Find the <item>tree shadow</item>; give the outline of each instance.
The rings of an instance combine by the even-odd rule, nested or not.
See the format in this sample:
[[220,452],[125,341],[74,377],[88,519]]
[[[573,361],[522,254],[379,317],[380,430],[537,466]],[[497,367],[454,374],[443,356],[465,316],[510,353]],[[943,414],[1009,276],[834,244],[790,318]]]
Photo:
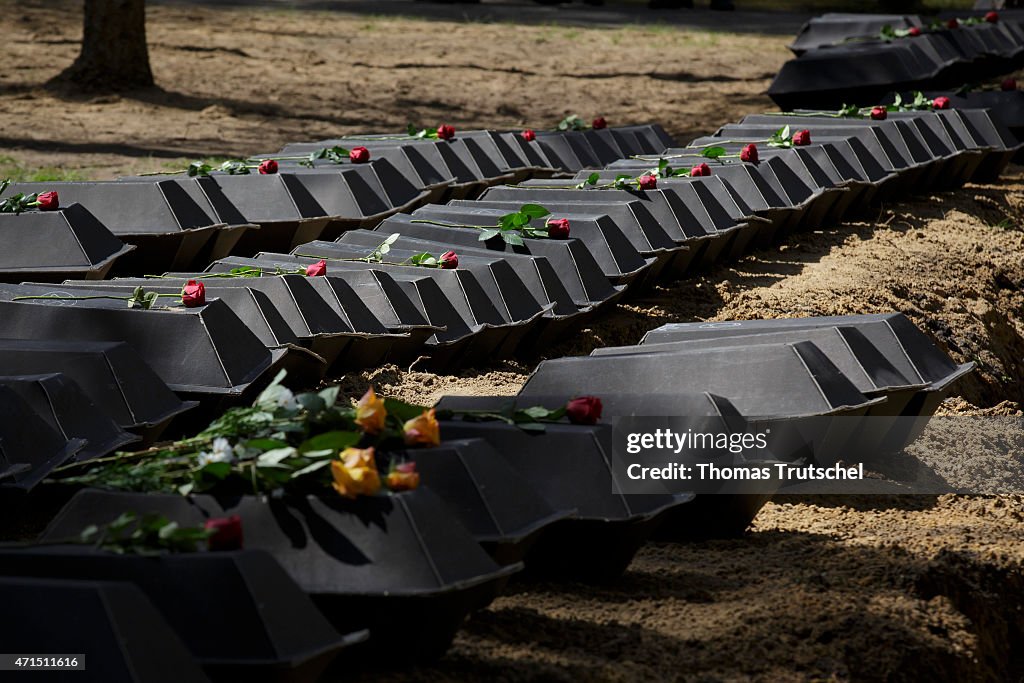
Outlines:
[[[531,25],[553,25],[568,27],[620,28],[624,26],[661,28],[674,27],[703,31],[716,31],[787,36],[793,36],[812,15],[808,13],[765,11],[746,11],[742,9],[730,12],[713,12],[704,8],[672,11],[654,10],[633,3],[609,3],[603,7],[577,4],[545,5],[529,2],[488,1],[480,3],[414,2],[402,0],[291,0],[285,4],[290,8],[308,11],[337,11],[376,18],[390,16],[438,21],[458,21],[470,23],[509,23]],[[283,3],[273,0],[219,0],[216,5],[228,7],[280,7]],[[212,4],[201,0],[151,0],[152,4],[179,6]]]

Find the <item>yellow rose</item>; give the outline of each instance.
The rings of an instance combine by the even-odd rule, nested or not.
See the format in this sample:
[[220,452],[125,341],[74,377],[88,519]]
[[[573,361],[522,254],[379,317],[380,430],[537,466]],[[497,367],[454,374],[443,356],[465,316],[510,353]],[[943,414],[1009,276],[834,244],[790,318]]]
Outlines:
[[407,462],[396,466],[391,470],[387,476],[386,481],[387,487],[391,490],[396,492],[413,490],[417,488],[420,482],[420,476],[416,469],[415,462]]
[[356,424],[368,434],[378,434],[384,430],[387,413],[384,400],[377,397],[373,388],[371,386],[356,405]]
[[332,475],[334,480],[333,486],[339,494],[348,498],[355,498],[360,495],[374,495],[380,490],[381,483],[374,457],[374,448],[367,449],[347,448],[340,455],[338,460],[332,461],[331,466]]
[[440,442],[440,432],[434,409],[429,409],[419,416],[405,422],[403,428],[405,445],[419,445],[438,446]]

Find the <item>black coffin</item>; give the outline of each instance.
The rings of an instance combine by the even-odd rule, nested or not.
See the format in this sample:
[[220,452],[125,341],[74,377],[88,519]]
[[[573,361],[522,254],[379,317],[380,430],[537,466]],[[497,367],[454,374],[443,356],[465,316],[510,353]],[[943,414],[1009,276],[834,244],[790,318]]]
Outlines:
[[4,236],[4,248],[0,252],[0,280],[11,282],[27,280],[59,281],[68,278],[96,280],[104,278],[118,259],[134,250],[134,246],[125,244],[115,236],[86,209],[81,204],[73,204],[54,212],[29,211],[18,215],[0,214],[0,231]]
[[131,583],[112,581],[87,581],[5,577],[0,580],[0,601],[4,606],[4,619],[0,621],[0,639],[11,652],[36,653],[64,653],[85,655],[85,669],[81,671],[66,671],[51,677],[44,673],[34,672],[25,678],[29,680],[72,680],[84,683],[208,683],[208,679],[182,642],[141,590]]
[[101,407],[120,427],[141,436],[141,446],[148,446],[159,437],[174,418],[196,406],[196,402],[182,402],[129,345],[122,342],[100,342],[45,339],[41,338],[15,339],[2,338],[0,342],[0,375],[60,373],[75,381],[91,402]]
[[5,475],[0,481],[0,502],[5,493],[9,493],[29,490],[41,481],[55,468],[73,459],[86,446],[83,439],[68,439],[48,425],[17,392],[7,387],[0,385],[0,471]]
[[78,203],[86,207],[113,235],[137,248],[117,261],[116,273],[137,274],[192,267],[197,257],[219,230],[226,228],[225,224],[209,214],[173,180],[159,182],[151,180],[137,183],[107,182],[70,182],[16,183],[9,186],[4,194],[57,191],[61,202],[67,205]]
[[68,440],[83,440],[87,444],[75,455],[75,460],[81,461],[107,455],[125,446],[140,441],[139,437],[122,430],[105,410],[93,403],[75,381],[61,374],[0,376],[0,385],[14,391],[54,430]]
[[57,536],[75,532],[90,523],[109,522],[125,511],[162,514],[170,520],[191,526],[202,524],[206,518],[237,514],[242,518],[246,548],[270,553],[341,634],[370,629],[369,648],[374,657],[387,656],[390,660],[421,661],[438,657],[447,649],[457,628],[471,611],[486,606],[520,565],[498,567],[434,493],[422,488],[397,495],[384,495],[350,501],[330,491],[319,497],[268,500],[251,496],[220,502],[206,495],[188,499],[177,495],[118,494],[92,490],[81,491],[69,502],[47,533]]
[[[212,679],[222,681],[252,680],[297,683],[315,681],[342,648],[366,639],[366,632],[357,632],[344,637],[336,632],[308,598],[267,552],[255,551],[177,553],[154,556],[118,555],[79,545],[58,545],[0,549],[0,575],[67,580],[112,581],[129,583],[139,588]],[[77,521],[58,518],[42,540],[50,543],[74,535],[82,529]]]

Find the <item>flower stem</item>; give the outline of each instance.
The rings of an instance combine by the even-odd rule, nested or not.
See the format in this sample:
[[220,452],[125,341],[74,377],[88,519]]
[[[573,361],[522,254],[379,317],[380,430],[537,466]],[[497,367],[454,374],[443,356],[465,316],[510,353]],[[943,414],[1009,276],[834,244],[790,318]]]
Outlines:
[[166,175],[176,175],[186,173],[188,169],[180,169],[182,170],[168,171],[158,171],[142,173],[138,174],[140,177],[144,177]]
[[416,223],[437,225],[442,227],[459,228],[467,228],[485,230],[498,229],[498,226],[487,226],[471,225],[448,223],[440,221],[421,219],[415,219],[410,221],[410,223]]

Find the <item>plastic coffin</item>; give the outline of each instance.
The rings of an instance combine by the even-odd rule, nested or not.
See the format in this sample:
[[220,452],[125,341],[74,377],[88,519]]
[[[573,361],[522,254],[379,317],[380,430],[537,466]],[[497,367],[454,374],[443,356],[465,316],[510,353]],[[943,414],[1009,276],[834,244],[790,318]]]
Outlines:
[[150,182],[136,183],[104,182],[70,182],[16,183],[9,186],[4,194],[57,191],[63,204],[81,204],[116,237],[137,248],[117,260],[116,272],[127,273],[159,272],[174,268],[180,269],[192,267],[198,256],[218,231],[228,227],[208,213],[174,181]]
[[920,186],[941,189],[952,189],[972,180],[982,162],[997,151],[993,147],[980,144],[970,136],[958,113],[950,111],[936,112],[893,112],[885,122],[876,122],[866,120],[834,118],[809,115],[788,117],[761,115],[745,117],[742,126],[785,125],[820,129],[829,140],[838,135],[858,136],[869,147],[873,143],[859,132],[868,129],[881,147],[882,154],[877,155],[880,160],[890,162],[892,171],[905,168],[910,164],[931,166],[931,170],[920,179]]
[[443,188],[444,192],[438,199],[445,198],[475,196],[489,183],[473,160],[471,152],[464,144],[434,140],[394,139],[368,136],[318,141],[314,143],[299,143],[288,145],[281,151],[290,155],[306,153],[337,145],[348,148],[358,145],[368,147],[372,159],[384,159],[393,164],[408,177],[413,176],[419,180],[412,181],[424,188]]
[[[327,273],[362,272],[383,272],[401,287],[431,324],[439,328],[427,342],[423,352],[437,365],[445,365],[451,362],[467,363],[474,359],[486,359],[498,354],[511,353],[530,329],[534,320],[512,321],[489,298],[472,273],[352,261],[330,260]],[[256,259],[229,258],[212,265],[209,272],[223,272],[241,266],[262,267],[271,272],[277,267],[304,267],[321,259],[279,254],[262,254]]]
[[916,417],[916,420],[899,420],[899,432],[890,433],[888,441],[905,445],[917,438],[938,406],[951,390],[954,382],[973,369],[974,363],[957,365],[902,313],[723,322],[713,323],[670,324],[649,332],[641,344],[689,340],[719,339],[728,343],[730,339],[740,340],[744,337],[765,335],[786,334],[794,338],[803,333],[830,328],[854,329],[861,333],[903,377],[925,386],[917,391],[899,414],[903,417]]
[[[108,581],[80,581],[15,577],[0,578],[0,599],[4,606],[4,618],[0,623],[0,640],[13,652],[37,653],[44,651],[84,655],[85,670],[66,673],[63,677],[87,683],[205,683],[209,681],[178,637],[139,588],[129,583]],[[37,673],[38,678],[47,679],[47,674]]]
[[[553,274],[549,262],[543,270],[539,270],[534,258],[489,252],[485,249],[469,250],[459,248],[459,269],[472,273],[490,298],[504,308],[510,320],[531,320],[541,313],[527,339],[540,343],[563,336],[578,327],[589,315],[590,307],[579,308],[574,302],[562,282],[556,277],[544,277]],[[293,254],[306,257],[347,258],[362,256],[379,245],[383,234],[370,231],[352,231],[345,234],[338,243],[316,242],[296,248]],[[398,263],[418,254],[431,253],[436,257],[448,250],[448,245],[408,238],[399,238],[392,246],[387,256],[388,261]]]
[[[811,178],[802,179],[788,167],[783,159],[768,157],[757,165],[741,163],[711,163],[712,175],[725,185],[727,192],[737,205],[769,222],[771,234],[761,224],[751,223],[727,255],[734,259],[744,252],[752,240],[762,244],[772,239],[777,239],[805,225],[820,227],[825,216],[845,191],[833,186],[817,186]],[[602,176],[609,179],[622,172],[640,175],[650,166],[650,162],[631,161],[602,172]],[[666,178],[658,184],[667,189],[679,188],[681,192],[694,181],[684,178]]]
[[0,472],[5,472],[5,477],[0,479],[0,496],[6,492],[17,491],[21,492],[29,490],[41,481],[55,468],[73,459],[87,445],[83,439],[68,439],[48,425],[19,394],[7,386],[0,386]]
[[323,497],[288,498],[269,500],[249,496],[221,503],[208,496],[119,494],[88,490],[79,493],[71,500],[48,531],[55,536],[90,523],[107,522],[126,511],[159,513],[174,521],[191,526],[202,524],[205,518],[236,514],[242,518],[246,548],[270,553],[341,634],[369,628],[371,634],[369,644],[376,658],[386,654],[389,662],[431,660],[446,651],[457,628],[471,611],[486,606],[520,565],[497,566],[436,495],[422,487],[413,492],[348,501],[331,491]]
[[906,193],[929,191],[934,189],[936,179],[946,179],[944,171],[956,157],[952,152],[943,157],[932,154],[916,129],[906,121],[893,121],[869,122],[852,120],[843,126],[826,117],[811,117],[809,121],[801,117],[780,117],[764,115],[739,124],[728,124],[718,131],[715,136],[695,140],[691,145],[703,146],[715,143],[716,138],[763,141],[783,125],[805,127],[812,132],[812,144],[849,140],[861,163],[865,163],[864,156],[868,155],[887,172],[898,174],[898,179],[889,188],[892,196],[901,196]]
[[93,404],[100,406],[120,427],[141,436],[141,446],[147,446],[159,437],[174,418],[194,407],[197,403],[181,401],[129,345],[121,342],[94,342],[29,338],[25,339],[0,339],[0,375],[60,373],[75,382]]
[[[695,255],[683,240],[677,241],[660,225],[639,201],[627,203],[613,202],[585,204],[581,202],[545,202],[544,207],[558,217],[569,218],[571,226],[575,215],[591,215],[606,216],[613,221],[622,233],[643,258],[658,258],[647,277],[654,278],[666,272],[677,276],[687,272]],[[504,201],[487,199],[482,199],[472,202],[458,201],[449,203],[450,206],[464,207],[473,206],[510,212],[517,211],[521,205],[511,200]]]
[[884,26],[889,26],[895,29],[906,29],[914,26],[921,27],[921,21],[919,17],[911,15],[827,13],[811,19],[803,25],[789,48],[798,56],[809,50],[821,47],[842,44],[852,38],[876,38]]
[[[315,681],[341,649],[366,639],[366,631],[341,637],[274,559],[262,551],[176,553],[150,557],[112,554],[81,545],[55,545],[0,550],[0,575],[67,580],[113,581],[128,583],[139,588],[212,679],[226,681],[248,680],[287,683]],[[96,495],[97,509],[89,514],[92,522],[60,516],[40,540],[51,543],[79,535],[85,526],[113,513],[112,520],[119,514],[108,506],[110,496]]]
[[[612,220],[607,216],[596,214],[559,215],[550,218],[569,218],[571,238],[579,239],[593,256],[605,276],[615,284],[630,284],[642,275],[646,276],[657,258],[644,258]],[[412,214],[412,220],[441,223],[443,227],[463,225],[486,227],[496,226],[500,217],[510,212],[503,209],[493,209],[480,207],[473,202],[462,205],[435,205],[422,207]]]
[[561,240],[524,238],[524,246],[511,246],[500,240],[479,241],[479,230],[473,229],[443,227],[432,223],[417,223],[415,215],[400,214],[389,218],[374,230],[385,236],[397,232],[404,236],[430,240],[451,245],[456,251],[460,248],[469,247],[476,249],[484,248],[496,253],[507,253],[546,257],[578,306],[595,306],[615,300],[626,290],[624,285],[613,285],[605,275],[592,254],[580,239]]
[[785,63],[769,88],[768,95],[784,110],[811,108],[838,109],[849,101],[866,106],[876,103],[888,92],[894,90],[920,90],[927,86],[952,87],[971,79],[980,80],[1014,70],[1020,42],[1007,34],[1005,27],[977,26],[948,31],[928,32],[916,38],[853,43],[808,51],[798,58]]
[[343,165],[334,165],[332,170],[322,167],[311,169],[298,166],[286,166],[289,175],[294,176],[302,187],[331,218],[321,234],[320,238],[332,240],[347,230],[374,226],[387,216],[397,212],[411,210],[425,203],[429,196],[429,191],[418,188],[401,174],[386,160],[378,160],[375,164]]
[[79,203],[54,212],[29,211],[18,215],[0,214],[0,231],[4,236],[4,247],[0,254],[0,280],[14,282],[27,279],[57,281],[72,278],[95,280],[104,278],[118,259],[132,251],[134,247],[123,243]]
[[[528,433],[518,427],[498,422],[476,422],[458,420],[442,422],[442,432],[446,437],[484,439],[530,482],[554,509],[577,509],[577,515],[547,528],[527,557],[526,564],[531,573],[603,580],[622,575],[639,549],[672,510],[692,499],[692,494],[662,495],[627,495],[616,493],[611,458],[611,432],[608,426],[547,425],[541,435]],[[470,397],[447,397],[437,404],[438,410],[490,408],[494,406],[494,399]]]
[[[758,152],[761,161],[779,159],[784,166],[774,166],[775,174],[794,175],[808,188],[817,188],[829,194],[833,201],[831,206],[824,204],[816,211],[815,219],[826,226],[838,223],[851,211],[861,210],[874,199],[881,186],[896,177],[881,170],[872,174],[857,162],[852,150],[841,150],[841,146],[849,148],[848,143],[839,142],[813,145],[805,147],[785,149],[761,145]],[[676,148],[665,151],[665,158],[678,165],[701,162],[700,149]],[[737,160],[745,144],[737,142],[722,141],[714,145],[725,149],[729,157]],[[765,201],[758,213],[770,219],[773,209]],[[766,244],[779,235],[774,233],[769,235],[759,235],[759,244]],[[739,190],[742,186],[732,187],[736,179],[732,179],[729,186],[739,196],[738,200],[746,204]],[[719,166],[711,165],[713,173]],[[727,159],[726,163],[738,163]]]
[[447,440],[438,447],[406,453],[408,459],[415,461],[418,470],[431,489],[445,502],[451,511],[498,564],[507,565],[522,562],[538,539],[553,525],[575,513],[573,508],[557,508],[547,501],[526,478],[489,444],[481,439]]
[[744,355],[753,344],[767,344],[811,342],[846,376],[859,391],[869,397],[885,397],[884,402],[870,406],[864,416],[872,419],[861,421],[854,436],[859,448],[867,455],[897,452],[907,445],[902,439],[891,436],[892,431],[899,429],[899,419],[914,402],[915,396],[928,385],[916,377],[912,379],[904,375],[856,328],[822,327],[810,330],[768,332],[755,336],[706,338],[643,344],[639,346],[602,348],[594,351],[593,356],[617,356],[648,353],[661,354],[680,352],[696,352],[707,349],[732,349]]
[[[486,199],[527,201],[543,203],[550,201],[613,202],[638,201],[675,242],[687,245],[693,254],[691,263],[696,267],[707,267],[727,255],[738,253],[766,228],[766,222],[754,216],[752,211],[737,204],[719,178],[702,178],[701,184],[685,185],[676,184],[669,188],[663,182],[660,189],[648,191],[608,189],[576,189],[578,182],[589,176],[590,172],[583,172],[575,180],[529,182],[514,188],[496,188],[485,195]],[[597,174],[608,182],[621,172],[603,171]]]
[[14,301],[21,296],[111,296],[108,290],[75,289],[67,291],[52,285],[1,285],[0,290],[0,338],[32,340],[54,338],[82,341],[126,341],[170,388],[187,398],[230,398],[243,400],[273,378],[273,372],[285,359],[285,350],[271,352],[245,326],[224,302],[212,301],[205,306],[191,309],[158,307],[150,310],[128,309],[125,302],[106,299],[70,300],[48,298]]
[[103,288],[129,294],[137,285],[152,291],[169,294],[180,292],[187,281],[195,279],[204,281],[208,299],[219,299],[225,302],[243,322],[268,347],[298,346],[309,350],[324,362],[310,356],[307,374],[314,377],[336,363],[338,368],[359,367],[376,364],[385,357],[395,336],[384,331],[378,336],[355,332],[347,322],[331,308],[315,290],[304,275],[292,275],[234,278],[221,278],[189,274],[169,274],[160,278],[134,279],[118,279],[102,283]]
[[866,397],[812,342],[769,344],[732,349],[716,349],[648,355],[575,357],[541,362],[519,395],[524,398],[562,393],[563,387],[572,386],[576,393],[596,396],[647,393],[671,396],[682,385],[693,391],[704,391],[725,397],[757,428],[771,428],[770,446],[776,457],[785,461],[811,457],[821,464],[831,464],[846,454],[857,453],[860,445],[854,440],[859,421],[826,419],[831,417],[862,416],[872,407],[886,399]]
[[82,461],[106,455],[125,446],[139,441],[139,437],[122,430],[104,410],[92,403],[75,381],[61,374],[0,376],[0,384],[18,394],[44,422],[67,440],[82,440],[87,443],[75,456],[75,460]]
[[[742,482],[729,482],[714,494],[698,495],[689,503],[667,510],[654,533],[657,538],[676,540],[735,537],[743,533],[771,495],[762,491],[744,491]],[[606,395],[602,396],[605,422],[610,423],[616,417],[643,416],[672,417],[676,428],[686,426],[701,430],[732,432],[746,428],[746,421],[728,400],[714,395],[675,394],[670,396],[646,395]],[[546,396],[512,397],[445,397],[438,404],[439,409],[485,410],[500,412],[513,406],[522,409],[540,405],[552,409],[563,406],[571,396],[563,393]],[[521,438],[516,444],[537,444],[523,447],[516,457],[524,460],[522,467],[538,467],[545,471],[550,466],[547,461],[540,463],[539,458],[557,459],[561,453],[561,435],[550,443],[546,433],[527,435],[531,439]],[[506,437],[509,429],[495,423],[460,421],[451,423],[446,432],[482,427],[481,436],[494,442],[497,448]],[[607,457],[603,463],[596,463],[599,468],[611,463],[611,449],[608,431],[601,431],[598,442]],[[571,560],[557,556],[544,561],[573,572]],[[602,502],[586,498],[583,510],[592,513]],[[585,559],[590,560],[590,549],[580,549],[572,542],[565,552],[583,552]],[[736,463],[738,459],[727,453],[720,453],[716,459]],[[566,495],[556,492],[559,479],[547,488],[549,496]],[[562,486],[582,495],[571,479]],[[613,491],[616,484],[613,476],[612,488],[598,486],[594,490],[598,492]],[[580,525],[585,529],[596,525],[585,518]],[[623,497],[627,504],[638,498],[635,494]],[[524,454],[540,451],[535,461]],[[555,545],[548,545],[548,552],[557,553]]]

